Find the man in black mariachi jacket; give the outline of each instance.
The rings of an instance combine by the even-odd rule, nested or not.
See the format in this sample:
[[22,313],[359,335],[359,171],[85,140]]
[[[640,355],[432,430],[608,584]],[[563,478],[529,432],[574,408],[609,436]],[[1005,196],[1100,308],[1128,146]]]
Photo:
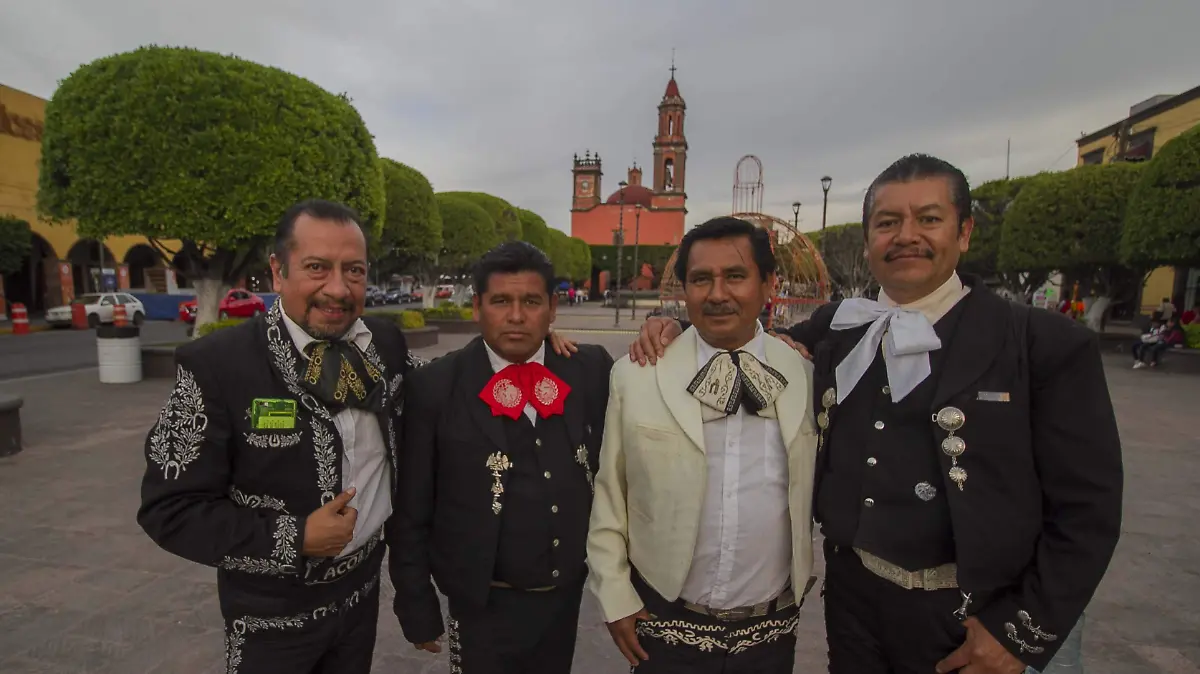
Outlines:
[[176,385],[146,441],[146,469],[137,521],[159,546],[186,559],[218,568],[218,593],[226,631],[226,667],[228,674],[366,674],[370,671],[377,623],[383,525],[390,514],[403,379],[414,365],[401,332],[389,321],[362,317],[367,277],[367,245],[354,213],[344,206],[317,200],[299,203],[285,214],[278,225],[271,265],[279,298],[267,314],[178,348]]
[[[786,334],[814,357],[815,409],[821,433],[813,509],[825,539],[826,575],[824,596],[831,674],[866,674],[968,671],[979,674],[1019,674],[1029,667],[1044,672],[1080,618],[1107,569],[1120,532],[1123,477],[1120,441],[1095,334],[1060,315],[1005,301],[988,290],[979,279],[954,272],[961,254],[967,250],[973,225],[968,182],[958,169],[933,157],[914,155],[897,161],[873,181],[863,211],[865,253],[881,289],[879,302],[852,298],[824,306]],[[634,358],[654,350],[660,335],[645,328]],[[668,341],[675,327],[662,321]]]
[[[569,359],[553,352],[548,335],[556,310],[552,265],[542,252],[525,242],[506,242],[484,256],[475,270],[475,308],[482,335],[464,348],[438,359],[409,378],[396,506],[387,534],[391,547],[389,567],[396,593],[394,608],[406,638],[420,649],[440,653],[440,638],[447,630],[452,673],[561,674],[570,671],[586,570],[585,559],[593,476],[597,470],[612,358],[600,347],[581,344]],[[450,617],[445,626],[434,582],[448,600]]]

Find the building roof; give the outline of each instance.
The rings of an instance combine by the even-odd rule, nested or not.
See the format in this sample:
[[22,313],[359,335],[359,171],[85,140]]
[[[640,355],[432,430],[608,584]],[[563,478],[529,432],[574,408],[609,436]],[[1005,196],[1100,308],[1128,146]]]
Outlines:
[[1200,98],[1200,85],[1192,89],[1168,98],[1136,112],[1128,117],[1096,131],[1084,135],[1077,140],[1077,145],[1081,146],[1116,134],[1123,124],[1135,124],[1152,118],[1172,109],[1196,99]]
[[673,76],[672,76],[667,85],[664,98],[681,97],[679,88]]
[[[653,191],[641,185],[628,185],[624,190],[624,203],[627,205],[639,204],[645,207],[650,207],[653,194]],[[616,190],[606,201],[607,204],[621,204],[621,190]]]

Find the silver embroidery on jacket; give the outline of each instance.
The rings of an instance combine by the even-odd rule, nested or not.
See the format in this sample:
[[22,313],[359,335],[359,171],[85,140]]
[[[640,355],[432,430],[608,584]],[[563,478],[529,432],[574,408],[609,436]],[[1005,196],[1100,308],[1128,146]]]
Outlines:
[[290,565],[296,560],[297,517],[288,515],[282,515],[277,517],[273,537],[275,541],[272,556],[284,563]]
[[178,365],[175,387],[161,411],[149,439],[149,459],[162,468],[164,479],[178,479],[187,466],[198,458],[208,423],[202,393],[192,373]]
[[274,497],[267,495],[259,495],[247,494],[241,491],[236,486],[230,486],[230,497],[236,504],[244,507],[257,508],[265,508],[287,514],[286,506],[283,501]]
[[313,440],[317,465],[317,480],[318,488],[322,490],[321,501],[322,505],[332,500],[335,496],[338,488],[336,470],[337,454],[334,445],[334,434],[328,427],[312,418]]
[[293,433],[263,433],[245,432],[244,436],[247,443],[252,446],[265,449],[275,449],[291,447],[299,445],[302,437],[302,431],[298,431]]

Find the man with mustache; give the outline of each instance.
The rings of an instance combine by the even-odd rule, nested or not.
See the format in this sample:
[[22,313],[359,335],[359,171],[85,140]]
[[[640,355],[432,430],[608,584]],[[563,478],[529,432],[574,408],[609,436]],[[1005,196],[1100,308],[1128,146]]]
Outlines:
[[[967,180],[960,170],[932,156],[903,157],[877,177],[868,190],[863,209],[864,253],[881,288],[878,301],[854,299],[827,304],[786,334],[814,357],[817,419],[821,432],[814,510],[824,536],[826,625],[832,674],[919,673],[1019,674],[1028,667],[1043,671],[1068,638],[1108,567],[1120,530],[1123,474],[1120,443],[1095,334],[1060,315],[1001,300],[974,277],[954,271],[974,228]],[[673,319],[648,321],[630,355],[635,360],[654,363],[681,329]]]
[[[586,567],[584,556],[594,474],[598,466],[612,357],[601,347],[581,344],[570,361],[546,346],[559,299],[554,291],[554,268],[544,253],[528,243],[510,240],[482,256],[474,272],[474,312],[482,334],[465,347],[438,359],[409,378],[395,514],[388,527],[389,569],[396,592],[394,609],[406,638],[422,651],[441,652],[440,636],[446,633],[452,671],[470,674],[563,674],[571,670]],[[444,624],[437,589],[448,598],[449,619]]]
[[218,593],[226,631],[226,671],[231,674],[369,674],[377,626],[383,526],[391,511],[402,381],[416,364],[399,329],[389,320],[362,316],[368,276],[366,239],[353,210],[336,203],[312,199],[292,206],[278,222],[270,264],[279,298],[267,314],[177,348],[177,384],[147,438],[139,524],[163,549],[191,561],[217,567]]
[[653,367],[641,368],[624,358],[614,367],[588,544],[589,581],[617,647],[639,674],[790,674],[794,666],[798,609],[812,585],[811,499],[817,431],[810,405],[812,365],[780,341],[766,337],[757,318],[775,283],[775,260],[767,232],[739,219],[724,216],[699,225],[684,235],[676,260],[676,275],[684,284],[688,314],[694,323]]

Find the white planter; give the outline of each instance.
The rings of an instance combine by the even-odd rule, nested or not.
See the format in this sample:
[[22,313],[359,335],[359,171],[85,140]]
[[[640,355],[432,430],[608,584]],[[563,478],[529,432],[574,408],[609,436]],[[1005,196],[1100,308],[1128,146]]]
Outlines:
[[107,325],[97,328],[97,347],[99,378],[102,384],[123,384],[140,382],[143,378],[139,329],[133,326],[118,327]]

